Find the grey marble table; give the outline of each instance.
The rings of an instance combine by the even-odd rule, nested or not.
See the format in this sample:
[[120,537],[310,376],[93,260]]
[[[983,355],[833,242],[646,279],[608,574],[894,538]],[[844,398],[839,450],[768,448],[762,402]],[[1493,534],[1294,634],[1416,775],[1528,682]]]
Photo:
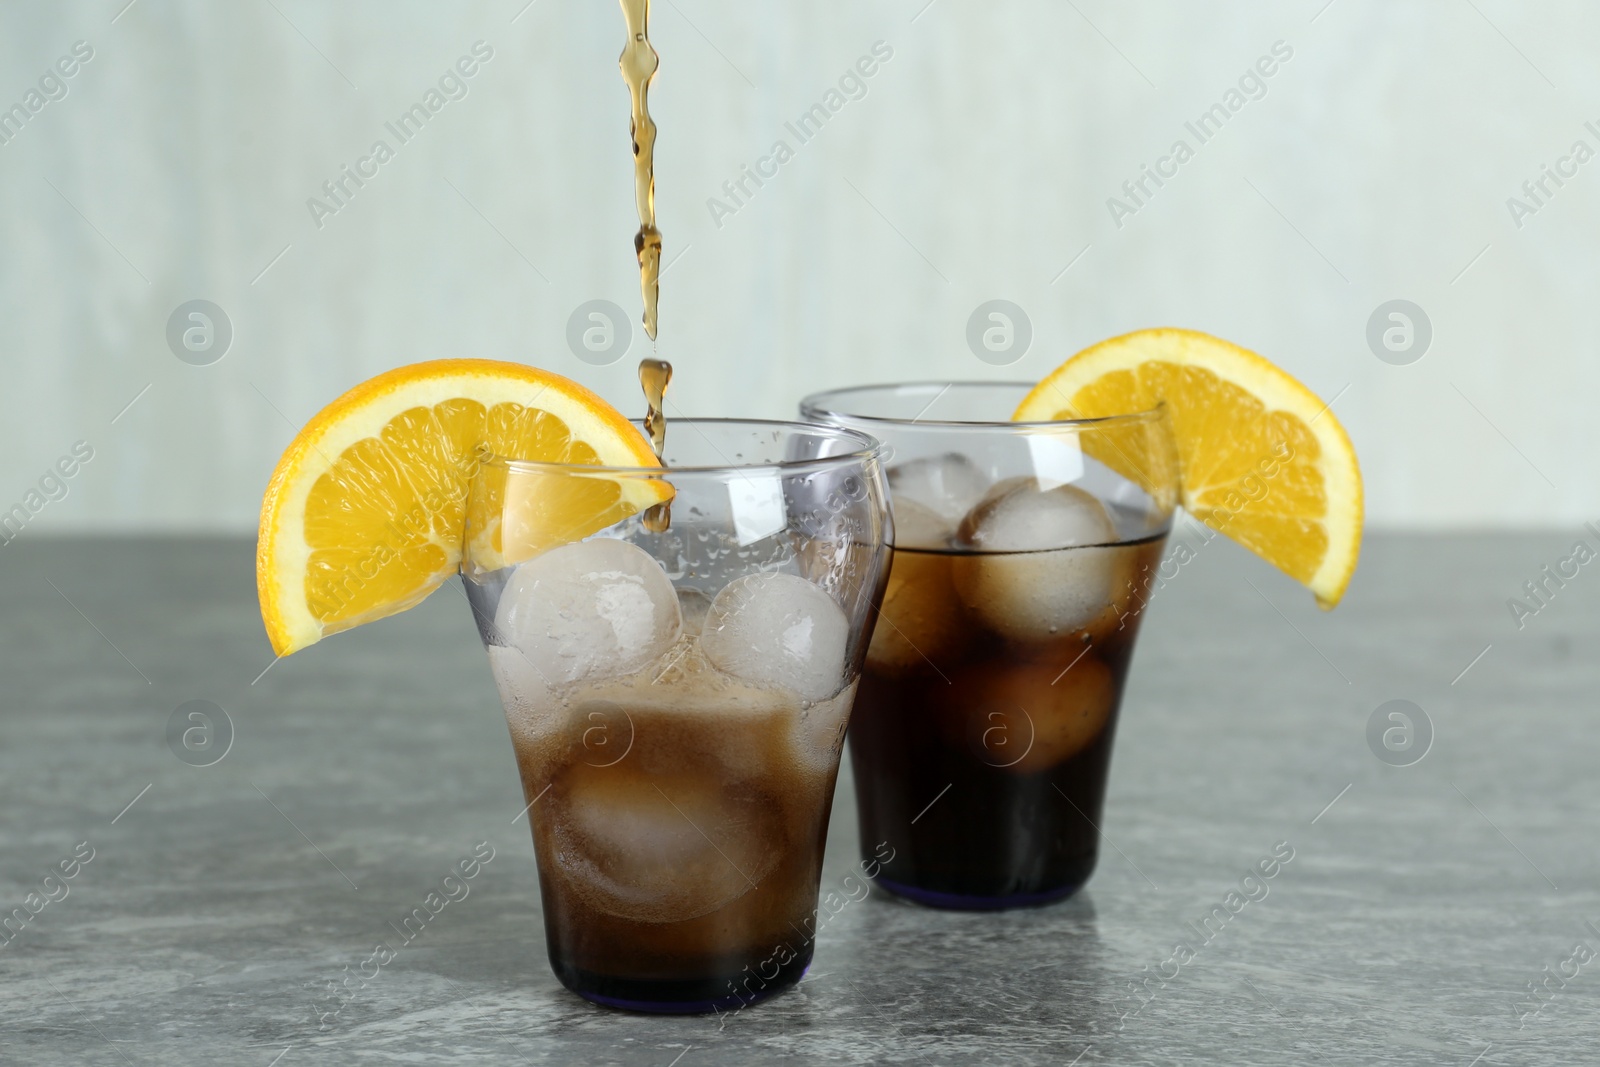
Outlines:
[[[1571,548],[1580,531],[1510,537],[1372,537],[1346,605],[1323,615],[1300,589],[1225,542],[1206,546],[1156,596],[1124,707],[1098,871],[1086,891],[1060,906],[997,915],[940,913],[872,893],[824,925],[811,972],[798,988],[730,1019],[642,1017],[597,1009],[560,989],[545,961],[533,855],[505,726],[460,589],[446,588],[420,608],[273,664],[256,612],[251,546],[241,541],[21,540],[0,548],[0,910],[14,916],[0,952],[0,1062],[23,1064],[335,1064],[360,1062],[699,1065],[768,1063],[1539,1064],[1600,1061],[1600,878],[1596,711],[1600,576],[1584,567],[1518,627],[1506,603]],[[469,886],[353,995],[329,992],[483,841],[494,853]],[[166,740],[175,709],[192,699],[215,702],[232,722],[231,747],[210,767],[182,763]],[[1397,698],[1417,704],[1434,735],[1424,758],[1406,767],[1383,762],[1367,739],[1374,709]],[[1273,848],[1294,850],[1288,863],[1206,940],[1195,929]],[[852,795],[844,775],[836,804],[823,889],[841,887],[857,852]]]

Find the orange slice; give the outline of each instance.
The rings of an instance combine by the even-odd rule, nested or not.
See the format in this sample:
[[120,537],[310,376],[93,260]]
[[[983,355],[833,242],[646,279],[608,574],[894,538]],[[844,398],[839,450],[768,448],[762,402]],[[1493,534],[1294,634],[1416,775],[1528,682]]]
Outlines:
[[[1356,567],[1362,533],[1363,487],[1357,459],[1348,437],[1331,410],[1301,383],[1257,354],[1198,331],[1166,328],[1139,331],[1101,342],[1071,357],[1029,393],[1012,418],[1023,421],[1105,417],[1167,406],[1176,439],[1183,506],[1200,521],[1226,535],[1308,587],[1324,609],[1338,604]],[[1143,471],[1160,469],[1159,457],[1143,455],[1144,436],[1084,434],[1083,448],[1107,465],[1150,488]]]
[[[268,635],[277,655],[288,655],[326,636],[409,608],[422,600],[459,569],[469,488],[485,453],[518,459],[637,468],[659,466],[646,438],[619,413],[591,391],[563,377],[520,364],[477,359],[448,359],[400,367],[360,384],[323,409],[296,435],[277,465],[263,499],[257,551],[258,596]],[[551,492],[521,505],[516,550],[501,545],[500,500],[485,502],[482,513],[493,520],[474,524],[476,560],[524,557],[553,542],[579,539],[672,496],[670,486],[656,479],[592,477],[544,480]],[[504,477],[488,485],[492,494],[504,493]]]

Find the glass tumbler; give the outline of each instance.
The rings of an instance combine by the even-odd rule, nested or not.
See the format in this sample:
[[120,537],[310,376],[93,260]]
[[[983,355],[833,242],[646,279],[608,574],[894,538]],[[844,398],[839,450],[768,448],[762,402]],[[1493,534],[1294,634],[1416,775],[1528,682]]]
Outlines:
[[796,982],[811,961],[823,848],[843,738],[888,564],[886,485],[875,440],[847,428],[775,422],[679,419],[671,421],[665,468],[627,469],[482,457],[468,503],[463,578],[507,717],[534,839],[549,959],[558,979],[582,997],[610,1006],[656,1012],[720,1011],[743,1006]]
[[1029,423],[1008,421],[1030,385],[938,382],[844,389],[808,397],[800,406],[803,418],[871,433],[886,445],[893,514],[893,566],[868,653],[849,735],[862,842],[887,842],[895,852],[878,881],[892,891],[931,906],[982,909],[1046,903],[1070,895],[1088,879],[1097,861],[1100,820],[1118,712],[1138,629],[1176,506],[1178,483],[1176,449],[1164,409],[1093,420]]

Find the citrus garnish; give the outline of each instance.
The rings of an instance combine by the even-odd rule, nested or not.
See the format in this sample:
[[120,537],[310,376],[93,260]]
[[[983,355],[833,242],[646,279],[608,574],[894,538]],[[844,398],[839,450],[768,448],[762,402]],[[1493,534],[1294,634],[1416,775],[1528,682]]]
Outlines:
[[[625,418],[596,394],[561,376],[520,364],[477,359],[447,359],[401,367],[361,383],[326,407],[300,430],[280,459],[263,498],[257,553],[258,594],[266,630],[277,655],[287,655],[331,634],[404,610],[418,603],[459,569],[469,489],[485,455],[524,460],[639,468],[660,466],[647,441]],[[546,479],[553,491],[502,504],[506,479],[488,481],[493,501],[482,502],[483,521],[474,524],[474,557],[511,562],[562,541],[579,539],[672,496],[663,480],[600,476],[590,479]],[[516,534],[502,531],[501,512]]]
[[[1071,357],[1030,392],[1012,418],[1021,421],[1092,418],[1146,411],[1164,404],[1168,410],[1178,453],[1182,505],[1198,520],[1223,533],[1308,587],[1324,609],[1339,603],[1357,563],[1362,530],[1363,490],[1357,459],[1346,433],[1330,409],[1301,383],[1259,355],[1209,335],[1191,330],[1163,328],[1139,331],[1103,341]],[[1152,481],[1143,473],[1160,467],[1160,459],[1149,455],[1142,434],[1114,428],[1082,435],[1084,451],[1148,488]]]

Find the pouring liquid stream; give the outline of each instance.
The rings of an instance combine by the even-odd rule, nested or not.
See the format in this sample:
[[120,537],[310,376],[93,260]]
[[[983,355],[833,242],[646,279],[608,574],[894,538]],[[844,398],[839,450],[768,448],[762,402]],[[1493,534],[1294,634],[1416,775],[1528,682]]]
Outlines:
[[662,244],[655,217],[653,163],[656,128],[648,109],[648,87],[659,65],[659,57],[648,39],[649,0],[620,0],[629,36],[618,63],[632,99],[630,131],[634,161],[635,197],[640,227],[635,239],[644,308],[643,325],[652,342],[657,338],[657,311]]
[[[641,361],[639,368],[640,383],[646,397],[648,408],[644,424],[658,459],[663,459],[666,433],[666,421],[663,409],[664,395],[672,374],[671,364],[663,360],[649,358]],[[645,511],[642,523],[652,533],[663,533],[670,527],[670,500],[652,506]]]
[[[634,244],[639,266],[644,329],[654,344],[657,335],[660,263],[662,243],[655,217],[653,162],[656,128],[648,109],[648,87],[659,65],[659,57],[649,42],[648,29],[650,0],[620,0],[629,36],[618,63],[630,93],[631,109],[630,133],[633,151],[636,207],[640,225]],[[647,401],[645,425],[658,460],[664,456],[666,425],[662,403],[673,370],[668,362],[650,357],[639,363],[639,379]],[[661,533],[670,527],[670,501],[651,506],[644,514],[643,525],[652,532]]]

